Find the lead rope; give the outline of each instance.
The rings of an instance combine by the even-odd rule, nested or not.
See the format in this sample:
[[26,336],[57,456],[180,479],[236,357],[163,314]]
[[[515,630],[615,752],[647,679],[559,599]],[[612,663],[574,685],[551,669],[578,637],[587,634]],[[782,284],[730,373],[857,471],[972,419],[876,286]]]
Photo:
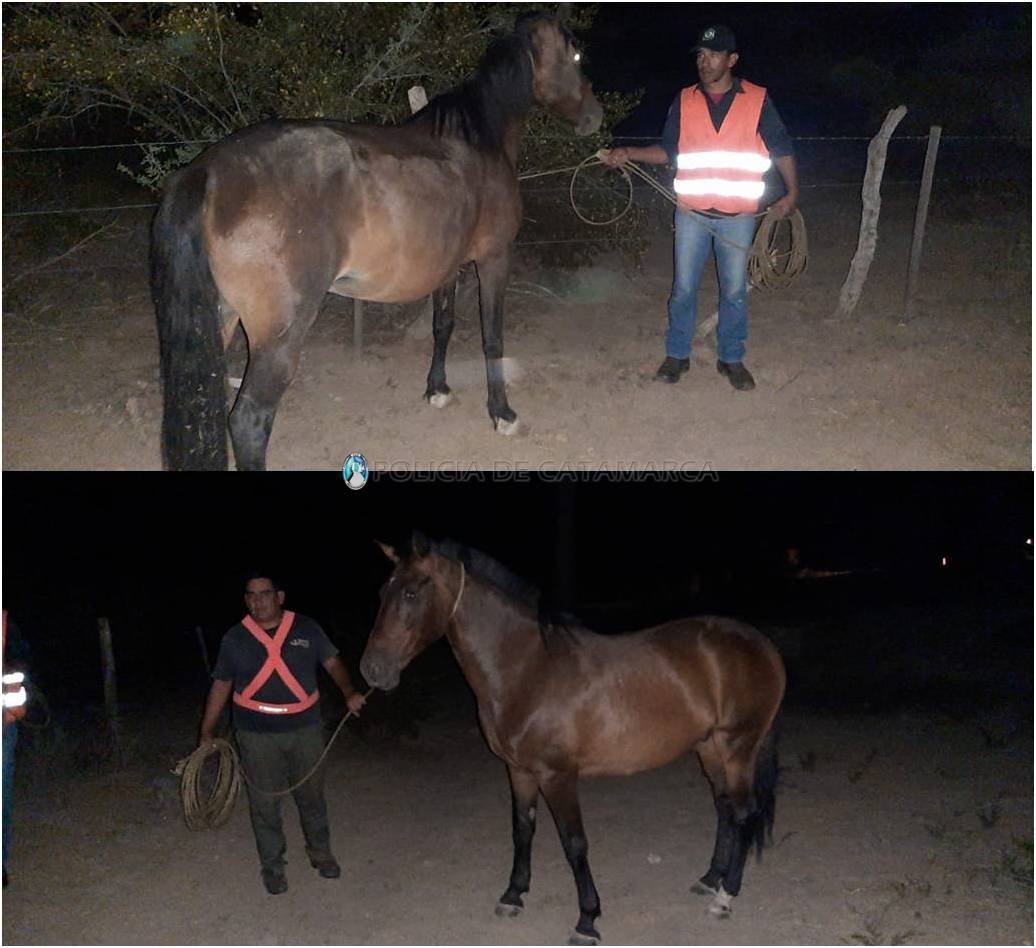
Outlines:
[[[762,219],[752,244],[748,247],[730,241],[708,225],[707,221],[716,218],[703,212],[693,211],[710,233],[718,240],[737,249],[749,252],[748,271],[750,283],[758,289],[770,289],[790,286],[805,269],[808,261],[807,237],[804,220],[797,209],[786,218],[779,218],[770,210],[752,215]],[[606,226],[617,222],[631,209],[634,196],[631,174],[635,174],[673,205],[679,206],[674,192],[634,163],[626,162],[616,168],[624,177],[628,191],[626,205],[617,215],[605,221],[591,220],[580,212],[575,201],[575,183],[580,170],[596,164],[603,164],[600,150],[576,165],[547,171],[518,175],[519,180],[572,171],[569,188],[570,204],[577,217],[590,226]],[[778,249],[779,226],[786,221],[790,227],[787,251]]]
[[[228,740],[218,738],[208,745],[196,749],[191,755],[179,761],[172,772],[181,777],[180,792],[186,824],[192,830],[218,827],[228,819],[238,796],[242,780],[255,791],[275,798],[291,793],[312,777],[320,766],[347,720],[356,714],[349,709],[339,723],[317,761],[307,774],[297,782],[284,790],[272,791],[259,787],[248,779],[236,750]],[[205,761],[213,754],[219,754],[219,759],[215,785],[207,800],[202,800],[201,775]],[[375,690],[371,688],[364,695],[365,700]]]

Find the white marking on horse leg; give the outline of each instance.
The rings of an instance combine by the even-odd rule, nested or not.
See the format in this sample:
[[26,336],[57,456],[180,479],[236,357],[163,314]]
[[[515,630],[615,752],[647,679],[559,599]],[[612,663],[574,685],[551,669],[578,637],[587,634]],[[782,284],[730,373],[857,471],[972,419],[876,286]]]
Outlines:
[[710,903],[708,911],[712,915],[718,919],[725,919],[730,917],[732,909],[731,904],[733,896],[726,892],[721,883],[712,902]]
[[438,409],[444,408],[451,404],[454,400],[454,396],[452,392],[448,393],[436,393],[430,396],[429,403],[434,407]]
[[497,419],[496,428],[497,432],[506,436],[513,436],[519,430],[519,420],[517,417],[512,421],[507,421],[503,419]]

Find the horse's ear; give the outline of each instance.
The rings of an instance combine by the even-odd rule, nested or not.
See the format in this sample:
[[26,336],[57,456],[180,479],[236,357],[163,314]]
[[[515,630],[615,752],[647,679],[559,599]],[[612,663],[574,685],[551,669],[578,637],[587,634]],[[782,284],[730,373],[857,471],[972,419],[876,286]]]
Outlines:
[[413,554],[417,557],[424,557],[428,555],[431,550],[431,542],[428,536],[419,530],[415,530],[412,539],[412,548]]
[[375,540],[376,545],[381,549],[385,556],[391,560],[394,563],[398,564],[400,560],[399,556],[394,549],[394,548],[377,540]]

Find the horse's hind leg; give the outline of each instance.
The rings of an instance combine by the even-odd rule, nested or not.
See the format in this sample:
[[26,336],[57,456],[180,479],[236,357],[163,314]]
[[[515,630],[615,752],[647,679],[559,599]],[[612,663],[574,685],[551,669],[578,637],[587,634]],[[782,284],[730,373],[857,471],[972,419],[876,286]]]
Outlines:
[[580,917],[569,943],[580,945],[597,945],[601,936],[594,926],[594,921],[600,914],[600,900],[588,865],[588,844],[583,828],[577,792],[577,777],[575,773],[559,773],[542,782],[542,792],[552,812],[566,857],[573,871],[577,890],[580,912]]
[[758,735],[745,733],[735,735],[717,730],[698,749],[702,765],[712,785],[717,815],[717,831],[715,847],[709,870],[691,890],[697,893],[714,895],[709,912],[719,918],[729,918],[732,898],[739,894],[747,854],[756,835],[755,821],[761,818],[753,791],[753,777],[758,745]]
[[717,820],[716,837],[713,854],[708,871],[690,889],[696,894],[716,896],[729,869],[734,852],[736,828],[733,817],[733,811],[726,791],[726,775],[721,756],[713,734],[698,748],[699,758],[713,791]]
[[433,292],[433,331],[434,345],[432,362],[428,376],[425,399],[436,408],[446,407],[453,399],[451,391],[446,382],[445,363],[446,352],[453,329],[457,280],[454,278]]
[[480,305],[484,355],[486,363],[488,394],[487,408],[495,430],[507,435],[514,434],[518,428],[518,418],[507,402],[504,377],[503,350],[503,328],[504,298],[509,270],[510,256],[509,250],[503,250],[494,255],[485,257],[476,261],[480,290]]
[[512,796],[512,822],[514,853],[513,866],[508,887],[500,899],[495,914],[503,916],[517,916],[523,908],[522,895],[529,890],[531,877],[531,846],[535,829],[537,804],[539,792],[539,782],[531,772],[509,767]]
[[229,419],[229,426],[238,470],[265,470],[267,449],[276,410],[296,371],[304,337],[318,313],[321,296],[296,302],[294,306],[279,306],[272,300],[257,301],[249,310],[240,309],[249,345],[249,360],[239,393]]

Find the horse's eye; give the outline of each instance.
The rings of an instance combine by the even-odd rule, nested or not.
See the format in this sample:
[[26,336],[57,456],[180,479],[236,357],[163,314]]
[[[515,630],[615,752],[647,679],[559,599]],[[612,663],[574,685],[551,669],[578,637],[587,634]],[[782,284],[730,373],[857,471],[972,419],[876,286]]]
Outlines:
[[573,57],[573,61],[577,63],[581,61],[581,53],[577,52],[576,52]]
[[404,599],[409,601],[416,598],[416,591],[412,589],[406,589],[403,594]]

